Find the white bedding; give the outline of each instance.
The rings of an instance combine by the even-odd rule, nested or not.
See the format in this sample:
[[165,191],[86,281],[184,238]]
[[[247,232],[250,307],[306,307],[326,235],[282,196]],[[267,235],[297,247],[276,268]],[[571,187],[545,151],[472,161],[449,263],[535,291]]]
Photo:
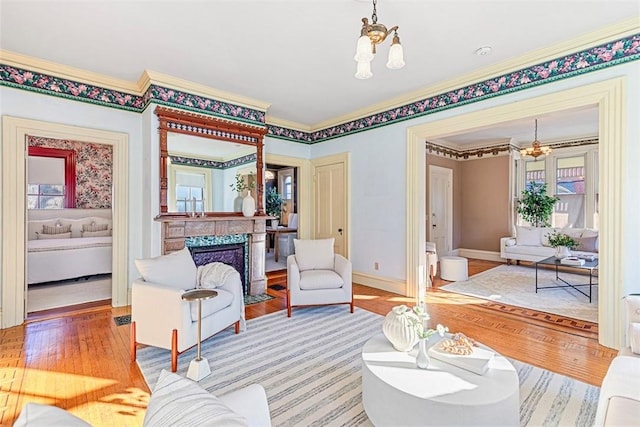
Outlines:
[[92,275],[112,273],[112,236],[107,237],[96,237],[61,239],[29,240],[27,258],[28,267],[27,276],[28,284],[32,284],[69,279]]

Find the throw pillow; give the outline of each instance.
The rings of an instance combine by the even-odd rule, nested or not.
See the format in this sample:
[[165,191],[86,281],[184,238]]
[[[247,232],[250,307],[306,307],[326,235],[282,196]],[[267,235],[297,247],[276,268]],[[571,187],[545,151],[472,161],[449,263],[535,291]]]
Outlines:
[[56,224],[55,226],[51,226],[43,225],[42,234],[59,234],[70,233],[71,231],[71,225],[66,225]]
[[549,236],[559,231],[559,229],[557,228],[551,228],[545,227],[547,228],[541,228],[540,231],[540,237],[542,246],[549,247],[550,247],[549,240]]
[[593,236],[591,237],[580,237],[574,239],[578,242],[577,251],[592,252],[598,252],[597,246],[598,236]]
[[88,423],[72,414],[60,408],[53,406],[29,402],[23,408],[19,416],[12,427],[49,427],[54,426],[77,427],[92,427]]
[[152,426],[156,427],[165,426],[249,426],[245,418],[234,412],[218,398],[200,387],[197,383],[170,372],[162,370],[150,398],[145,415],[143,426]]
[[104,230],[96,231],[82,231],[81,233],[81,237],[103,237],[112,236],[112,230],[109,230],[105,228]]
[[72,233],[70,231],[65,233],[51,234],[44,234],[37,232],[36,231],[36,236],[38,240],[53,239],[67,239],[71,238]]
[[519,226],[518,225],[516,233],[516,241],[517,245],[530,246],[540,246],[541,244],[540,228]]
[[87,232],[92,232],[103,231],[108,230],[109,226],[108,224],[98,224],[94,222],[89,223],[91,224],[83,224],[82,227],[82,231],[84,232],[89,231]]
[[301,271],[317,269],[325,269],[333,270],[334,266],[334,237],[328,239],[306,240],[294,239],[295,256],[298,266]]
[[147,259],[134,259],[136,267],[145,281],[164,285],[184,290],[196,288],[197,268],[188,248],[185,247],[181,250],[170,254]]

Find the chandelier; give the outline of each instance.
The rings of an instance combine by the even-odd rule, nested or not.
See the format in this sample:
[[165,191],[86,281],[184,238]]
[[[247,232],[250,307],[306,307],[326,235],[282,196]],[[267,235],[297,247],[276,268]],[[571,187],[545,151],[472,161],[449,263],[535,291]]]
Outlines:
[[382,43],[392,31],[393,37],[388,59],[387,67],[391,69],[401,69],[405,64],[403,57],[403,49],[397,32],[398,26],[387,29],[384,25],[377,22],[377,9],[376,11],[377,0],[373,0],[373,11],[370,24],[366,17],[362,18],[361,36],[358,40],[356,53],[354,58],[357,62],[357,70],[355,77],[359,79],[367,79],[372,77],[371,66],[371,62],[376,52],[376,45]]
[[538,124],[537,118],[535,121],[535,135],[534,140],[531,147],[521,149],[520,154],[524,157],[528,156],[536,159],[540,156],[548,155],[551,151],[551,148],[548,146],[542,146],[538,140],[537,136]]

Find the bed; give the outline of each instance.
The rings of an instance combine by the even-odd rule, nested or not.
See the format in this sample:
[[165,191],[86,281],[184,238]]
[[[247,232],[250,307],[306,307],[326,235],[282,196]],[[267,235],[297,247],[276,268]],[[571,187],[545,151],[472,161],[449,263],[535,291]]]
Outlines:
[[100,274],[108,274],[112,272],[112,241],[111,218],[90,216],[82,218],[56,218],[41,220],[28,220],[27,265],[27,284],[33,284],[71,279]]

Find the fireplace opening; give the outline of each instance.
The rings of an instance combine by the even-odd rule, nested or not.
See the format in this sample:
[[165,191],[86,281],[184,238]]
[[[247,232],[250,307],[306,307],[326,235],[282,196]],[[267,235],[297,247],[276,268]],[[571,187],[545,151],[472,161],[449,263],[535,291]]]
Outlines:
[[199,266],[214,262],[220,262],[232,266],[239,272],[243,286],[243,293],[248,296],[248,280],[245,263],[245,245],[241,243],[235,244],[225,244],[205,246],[200,246],[188,247],[196,265]]

